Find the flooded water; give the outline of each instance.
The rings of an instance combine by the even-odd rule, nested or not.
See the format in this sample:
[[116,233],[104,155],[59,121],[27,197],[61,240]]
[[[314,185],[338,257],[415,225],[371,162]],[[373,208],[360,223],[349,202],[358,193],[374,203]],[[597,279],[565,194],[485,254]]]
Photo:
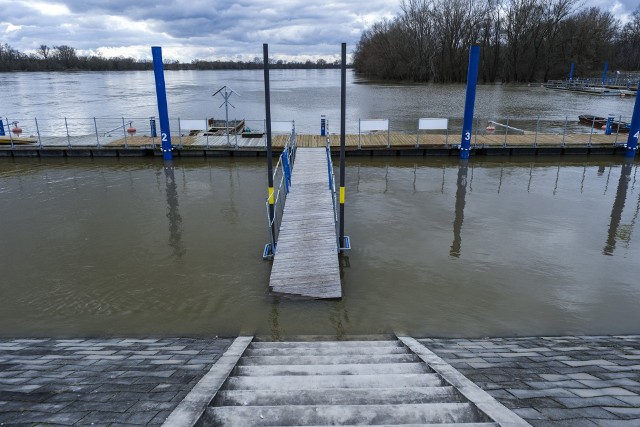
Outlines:
[[[132,119],[139,132],[144,132],[148,125],[148,116],[158,116],[153,71],[143,72],[4,73],[0,73],[0,117],[19,121],[26,134],[36,134],[34,118],[38,119],[40,131],[46,134],[64,135],[67,127],[70,133],[94,133],[94,125],[104,131],[121,125],[121,117]],[[475,116],[486,126],[486,120],[507,121],[528,131],[556,129],[567,124],[587,133],[589,129],[576,125],[579,114],[615,115],[629,122],[635,98],[603,97],[545,89],[537,85],[479,85],[477,93]],[[349,69],[347,76],[347,107],[346,128],[348,133],[358,133],[358,119],[389,118],[391,131],[415,131],[419,117],[443,117],[460,121],[463,115],[466,85],[400,84],[372,82],[358,77]],[[247,119],[250,127],[260,127],[265,116],[263,70],[221,70],[217,71],[165,71],[169,114],[172,119],[172,131],[177,132],[177,118],[194,120],[209,117],[223,119],[225,114],[221,98],[210,96],[220,87],[228,85],[240,94],[231,98],[230,119]],[[273,120],[295,120],[297,129],[301,133],[319,133],[321,114],[329,118],[331,132],[339,132],[340,96],[340,70],[271,70],[271,108]],[[93,122],[93,117],[118,119],[113,122]],[[537,125],[538,116],[543,123]],[[66,126],[63,120],[69,118]]]
[[293,301],[272,298],[267,292],[270,264],[260,258],[267,237],[264,201],[266,168],[264,159],[180,159],[166,166],[156,159],[5,159],[0,162],[0,336],[187,335],[227,335],[255,333],[275,338],[298,334],[336,335],[398,332],[424,336],[490,336],[636,333],[640,318],[640,245],[635,228],[640,208],[640,185],[637,165],[622,165],[619,158],[581,157],[574,160],[547,158],[506,160],[477,158],[465,166],[450,158],[349,159],[347,171],[346,228],[354,249],[341,260],[344,297],[341,301]]

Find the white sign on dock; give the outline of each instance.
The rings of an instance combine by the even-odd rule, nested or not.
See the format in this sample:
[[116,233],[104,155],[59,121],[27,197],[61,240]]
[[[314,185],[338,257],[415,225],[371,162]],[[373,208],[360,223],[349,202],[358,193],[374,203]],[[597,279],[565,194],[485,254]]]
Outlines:
[[272,121],[271,124],[271,129],[272,133],[285,133],[290,134],[293,128],[293,121]]
[[179,123],[180,127],[180,130],[203,130],[203,131],[208,129],[206,120],[186,120],[180,119]]
[[421,130],[439,130],[448,129],[448,119],[444,118],[419,118],[418,129]]
[[360,132],[375,131],[387,131],[389,128],[389,119],[365,119],[364,120],[360,120],[359,124],[360,124],[359,128]]

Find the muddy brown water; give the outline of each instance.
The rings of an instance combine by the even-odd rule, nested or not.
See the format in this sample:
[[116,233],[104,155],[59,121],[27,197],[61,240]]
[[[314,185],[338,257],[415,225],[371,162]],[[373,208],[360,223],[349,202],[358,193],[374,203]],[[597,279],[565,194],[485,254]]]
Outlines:
[[346,229],[354,249],[341,260],[344,297],[341,301],[293,301],[272,298],[267,292],[270,264],[260,258],[268,237],[264,207],[266,168],[264,159],[180,159],[165,167],[160,159],[3,159],[0,164],[0,337],[127,335],[189,336],[255,333],[276,338],[298,334],[319,334],[339,337],[352,334],[406,333],[419,336],[491,336],[637,333],[640,322],[640,246],[636,226],[640,205],[640,184],[636,165],[622,166],[622,158],[601,157],[472,159],[466,167],[449,158],[349,159],[347,170]]

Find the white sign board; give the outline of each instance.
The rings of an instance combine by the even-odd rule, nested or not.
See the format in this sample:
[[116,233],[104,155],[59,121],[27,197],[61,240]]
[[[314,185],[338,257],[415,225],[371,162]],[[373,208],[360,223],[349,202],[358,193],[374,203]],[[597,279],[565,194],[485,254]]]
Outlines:
[[360,132],[375,131],[387,131],[389,128],[389,119],[367,119],[365,120],[360,120]]
[[292,132],[293,126],[293,122],[291,121],[272,121],[271,124],[271,131],[275,133],[275,132],[286,133],[288,134]]
[[419,118],[418,130],[427,130],[448,129],[448,119],[444,118]]
[[180,123],[180,130],[200,130],[204,131],[208,129],[207,125],[206,120],[185,120],[181,119],[179,123]]

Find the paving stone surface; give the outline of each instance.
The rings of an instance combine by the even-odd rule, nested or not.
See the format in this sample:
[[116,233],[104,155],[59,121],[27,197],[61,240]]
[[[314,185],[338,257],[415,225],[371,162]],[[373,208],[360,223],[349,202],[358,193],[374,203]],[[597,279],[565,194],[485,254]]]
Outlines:
[[580,337],[491,338],[477,339],[419,339],[422,343],[506,406],[511,409],[534,426],[640,426],[640,336],[588,336]]
[[76,339],[0,340],[0,425],[140,425],[160,425],[177,405],[226,350],[233,340],[225,338],[128,339],[115,338],[111,339]]

